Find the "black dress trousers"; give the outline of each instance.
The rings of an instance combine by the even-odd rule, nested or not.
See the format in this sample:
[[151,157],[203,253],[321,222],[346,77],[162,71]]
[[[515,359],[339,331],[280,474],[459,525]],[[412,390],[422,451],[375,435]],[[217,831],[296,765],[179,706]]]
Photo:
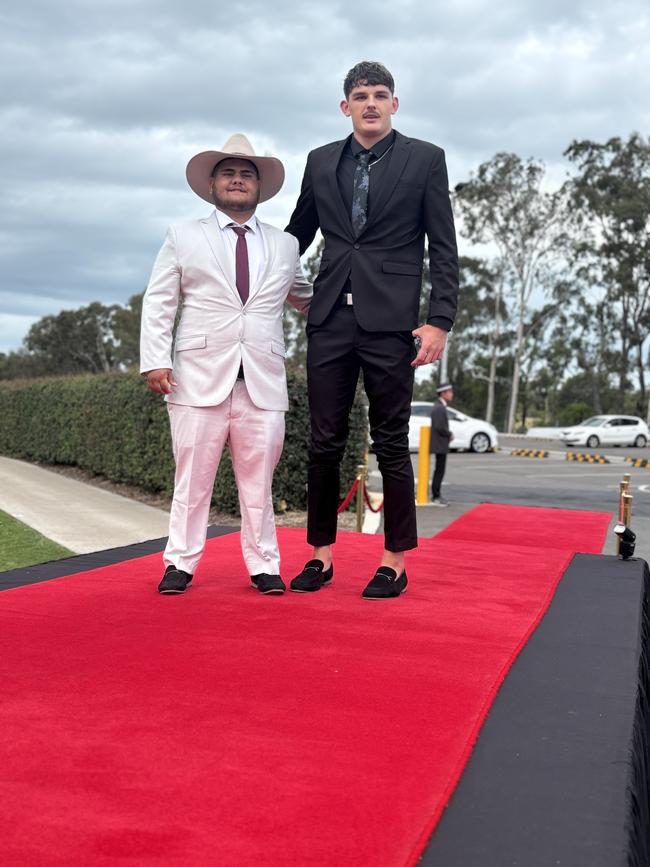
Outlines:
[[336,305],[322,325],[308,325],[307,371],[311,424],[308,476],[308,543],[315,546],[329,545],[335,541],[340,490],[339,467],[345,449],[349,428],[348,419],[361,369],[369,406],[369,423],[378,465],[383,477],[385,546],[388,551],[399,552],[417,547],[417,533],[413,473],[408,442],[408,434],[414,374],[411,364],[415,354],[411,331],[368,332],[357,324],[352,307]]

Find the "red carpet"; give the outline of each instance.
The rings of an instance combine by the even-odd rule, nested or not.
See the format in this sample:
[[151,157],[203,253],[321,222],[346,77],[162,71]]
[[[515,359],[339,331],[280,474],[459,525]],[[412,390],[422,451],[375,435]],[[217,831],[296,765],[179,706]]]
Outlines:
[[[459,777],[488,708],[506,672],[544,612],[573,552],[600,552],[610,515],[481,505],[409,557],[410,591],[397,601],[366,602],[358,596],[382,547],[381,537],[346,534],[339,537],[335,583],[316,594],[267,598],[248,588],[236,534],[212,540],[193,587],[184,597],[160,597],[153,591],[161,572],[159,555],[0,593],[0,654],[2,673],[0,768],[0,859],[3,865],[169,865],[185,867],[325,865],[329,867],[396,867],[415,864]],[[280,531],[285,575],[295,574],[305,557],[304,530]]]

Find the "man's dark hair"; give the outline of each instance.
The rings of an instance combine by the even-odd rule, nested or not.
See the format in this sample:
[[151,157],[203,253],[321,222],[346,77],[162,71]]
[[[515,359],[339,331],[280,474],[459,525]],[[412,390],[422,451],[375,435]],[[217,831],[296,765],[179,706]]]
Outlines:
[[377,86],[381,85],[386,86],[393,95],[395,88],[393,77],[386,67],[377,62],[367,61],[362,61],[349,70],[345,78],[343,87],[346,100],[354,88],[360,86]]

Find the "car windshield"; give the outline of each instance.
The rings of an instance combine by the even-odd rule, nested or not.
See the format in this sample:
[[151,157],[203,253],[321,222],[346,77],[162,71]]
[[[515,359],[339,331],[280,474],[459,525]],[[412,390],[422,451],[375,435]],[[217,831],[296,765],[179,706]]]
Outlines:
[[604,417],[591,417],[577,426],[582,427],[586,426],[591,427],[595,427],[600,426],[605,423],[607,419]]

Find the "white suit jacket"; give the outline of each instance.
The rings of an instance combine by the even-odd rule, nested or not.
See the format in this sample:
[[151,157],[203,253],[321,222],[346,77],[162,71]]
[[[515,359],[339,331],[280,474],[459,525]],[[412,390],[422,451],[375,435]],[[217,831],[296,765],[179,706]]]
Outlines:
[[[214,211],[208,218],[171,226],[157,258],[143,300],[140,355],[141,372],[162,368],[172,368],[177,385],[165,399],[173,403],[198,406],[218,405],[232,392],[241,363],[250,399],[261,409],[286,411],[288,401],[284,360],[286,356],[282,320],[285,299],[303,313],[308,310],[312,295],[312,286],[305,278],[300,264],[297,240],[291,235],[258,220],[267,257],[258,280],[252,283],[248,300],[243,305],[236,286],[234,257],[223,238]],[[182,305],[180,322],[177,329],[172,360],[172,333],[179,300]]]

